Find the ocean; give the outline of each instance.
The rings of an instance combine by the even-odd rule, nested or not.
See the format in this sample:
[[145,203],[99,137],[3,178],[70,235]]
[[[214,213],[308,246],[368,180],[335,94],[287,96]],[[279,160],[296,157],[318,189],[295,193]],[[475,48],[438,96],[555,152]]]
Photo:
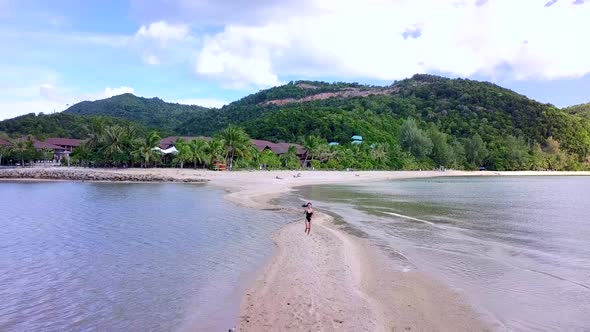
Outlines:
[[271,233],[289,221],[289,217],[272,211],[259,211],[237,207],[223,198],[223,191],[202,185],[188,184],[144,184],[53,182],[0,182],[0,331],[176,331],[213,330],[226,331],[237,322],[239,307],[244,290],[272,253]]
[[387,253],[392,266],[403,271],[422,271],[445,283],[455,290],[498,330],[519,331],[590,331],[590,177],[472,177],[417,179],[350,185],[311,186],[300,189],[296,196],[303,200],[311,200],[315,207],[333,213],[356,236],[364,237]]

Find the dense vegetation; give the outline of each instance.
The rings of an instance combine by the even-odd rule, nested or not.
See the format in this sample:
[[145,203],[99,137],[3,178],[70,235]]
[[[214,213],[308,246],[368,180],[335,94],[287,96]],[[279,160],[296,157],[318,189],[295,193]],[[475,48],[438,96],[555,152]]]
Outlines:
[[576,105],[563,109],[568,113],[577,116],[583,117],[587,119],[590,119],[590,103],[586,103],[584,104]]
[[87,138],[90,132],[93,122],[100,121],[106,126],[111,126],[116,124],[133,127],[140,132],[146,131],[145,127],[139,124],[126,120],[118,118],[103,116],[77,116],[61,112],[49,115],[41,113],[38,116],[33,113],[6,120],[0,122],[0,131],[9,136],[15,137],[20,137],[30,135],[42,140],[48,137],[59,137],[83,139]]
[[101,100],[93,101],[85,101],[74,105],[63,112],[67,114],[82,115],[96,115],[116,117],[125,119],[139,123],[148,127],[157,128],[160,130],[172,130],[191,118],[193,115],[209,111],[209,109],[199,106],[168,103],[158,98],[147,98],[137,97],[128,93]]
[[[590,125],[588,120],[558,109],[551,105],[538,103],[512,91],[493,84],[461,79],[450,79],[429,75],[416,75],[412,78],[397,82],[391,87],[395,92],[391,94],[349,98],[331,98],[279,106],[264,104],[265,101],[290,97],[297,98],[318,92],[313,89],[299,87],[299,82],[263,91],[243,99],[214,112],[199,114],[176,130],[182,133],[210,134],[229,124],[241,125],[252,137],[280,141],[300,141],[305,135],[315,135],[324,139],[346,145],[352,135],[362,135],[368,144],[385,144],[394,155],[406,161],[394,160],[384,167],[415,167],[422,168],[439,166],[465,168],[480,166],[498,170],[515,169],[579,169],[583,167],[590,151]],[[405,120],[412,118],[418,131],[425,134],[421,142],[440,141],[442,134],[448,145],[454,146],[459,161],[441,163],[441,160],[427,153],[416,153],[409,147],[401,145],[399,128]],[[485,148],[484,158],[473,158],[462,161],[461,150],[471,147],[475,139]],[[559,143],[559,162],[547,162],[548,156],[543,155],[547,149],[548,141]],[[325,87],[326,83],[305,82],[306,85],[318,84],[318,91],[333,91]],[[516,154],[521,160],[513,161],[511,153],[516,149],[520,150]],[[383,88],[363,86],[362,89],[378,91]],[[400,150],[409,152],[409,156],[402,156],[396,152]],[[341,87],[334,84],[335,91]]]
[[[208,109],[185,106],[165,103],[158,99],[138,98],[128,94],[97,102],[74,105],[68,113],[118,116],[182,135],[215,135],[231,125],[239,126],[252,138],[303,143],[310,152],[311,163],[315,168],[410,169],[443,167],[474,169],[481,166],[494,170],[535,169],[563,169],[570,170],[587,168],[590,149],[590,121],[588,104],[560,110],[549,104],[542,104],[494,84],[461,79],[450,79],[429,75],[416,75],[410,79],[399,81],[388,87],[378,87],[355,84],[300,81],[258,92],[219,109]],[[64,125],[72,134],[55,136],[85,137],[89,134],[81,129],[71,129],[69,123],[78,121],[66,112],[63,119],[57,119],[57,115],[18,120],[20,130],[14,130],[15,125],[8,126],[5,121],[0,123],[0,131],[36,134],[54,127],[44,123],[58,123],[55,128]],[[268,154],[257,156],[246,154],[227,159],[230,163],[235,159],[238,167],[252,159],[263,158],[266,165],[287,166],[286,160],[274,159]],[[268,102],[287,99],[295,100],[307,97],[313,100],[278,105]],[[362,95],[341,97],[338,91],[363,91]],[[363,144],[351,144],[352,135],[363,135]],[[333,141],[340,145],[327,145]]]

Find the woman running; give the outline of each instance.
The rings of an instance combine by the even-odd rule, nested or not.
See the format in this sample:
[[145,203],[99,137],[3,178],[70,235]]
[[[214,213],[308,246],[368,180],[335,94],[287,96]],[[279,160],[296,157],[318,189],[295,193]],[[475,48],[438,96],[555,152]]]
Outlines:
[[311,221],[313,214],[312,202],[308,202],[306,206],[305,204],[305,219],[306,217],[305,226],[305,233],[310,234],[311,226]]

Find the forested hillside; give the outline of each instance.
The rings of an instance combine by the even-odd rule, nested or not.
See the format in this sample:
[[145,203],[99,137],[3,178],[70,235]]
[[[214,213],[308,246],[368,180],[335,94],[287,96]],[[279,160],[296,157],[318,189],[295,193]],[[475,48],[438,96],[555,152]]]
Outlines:
[[106,126],[111,126],[116,125],[133,127],[136,131],[143,132],[147,130],[143,125],[123,119],[113,117],[101,116],[79,116],[61,112],[49,115],[41,113],[38,116],[33,113],[6,120],[0,122],[0,131],[8,135],[16,138],[28,135],[32,135],[40,139],[47,137],[54,137],[75,138],[82,139],[87,138],[96,122],[102,123]]
[[117,117],[140,123],[146,126],[159,128],[163,130],[172,130],[191,118],[197,114],[209,111],[209,109],[199,106],[168,103],[158,98],[148,98],[138,97],[128,93],[101,100],[81,102],[70,107],[63,113],[78,115],[95,115]]
[[[313,135],[343,144],[349,143],[351,135],[362,135],[367,142],[400,145],[399,128],[406,119],[413,118],[419,131],[436,130],[447,136],[448,143],[466,145],[466,140],[481,139],[487,150],[485,159],[473,161],[494,169],[515,168],[510,164],[510,149],[528,150],[529,155],[534,147],[537,151],[545,148],[549,139],[558,142],[561,150],[576,160],[585,161],[590,150],[590,126],[588,121],[548,104],[543,104],[491,83],[459,79],[450,79],[429,75],[416,75],[410,79],[402,80],[388,87],[379,87],[311,82],[294,82],[249,96],[218,110],[197,115],[176,130],[183,134],[211,134],[230,124],[242,125],[250,135],[257,138],[281,141],[298,141],[302,136]],[[352,91],[361,96],[341,96],[345,91]],[[283,103],[285,99],[291,99],[289,103]]]
[[590,103],[584,103],[586,104],[582,104],[564,108],[564,111],[568,112],[570,114],[590,119]]

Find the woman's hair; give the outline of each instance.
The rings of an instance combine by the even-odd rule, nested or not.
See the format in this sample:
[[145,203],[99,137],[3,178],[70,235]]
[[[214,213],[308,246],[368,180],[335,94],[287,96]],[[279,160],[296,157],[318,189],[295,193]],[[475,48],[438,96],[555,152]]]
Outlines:
[[312,204],[313,203],[309,202],[305,205],[307,206],[311,206]]

